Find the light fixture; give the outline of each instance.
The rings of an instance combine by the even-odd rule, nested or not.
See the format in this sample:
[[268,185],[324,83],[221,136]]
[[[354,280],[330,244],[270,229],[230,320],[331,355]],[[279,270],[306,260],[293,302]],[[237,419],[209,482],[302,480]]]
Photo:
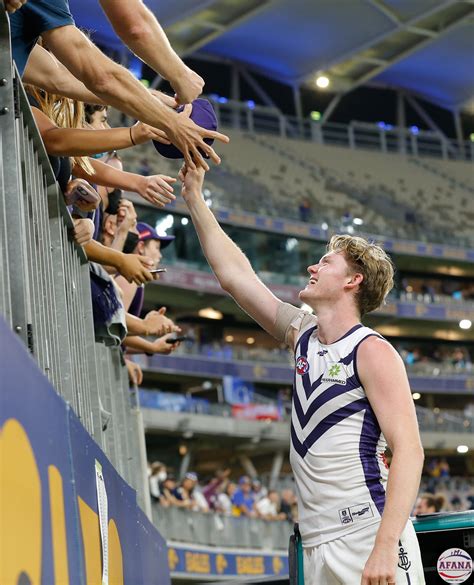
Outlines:
[[228,336],[225,336],[225,341],[229,343],[233,342],[234,340],[234,336],[230,335],[226,335]]
[[362,218],[356,217],[353,219],[353,223],[356,225],[363,225],[364,222]]
[[211,307],[208,307],[201,309],[198,311],[198,315],[201,317],[209,319],[218,320],[219,320],[223,319],[223,315],[221,311],[216,310]]
[[187,446],[182,444],[181,444],[178,449],[179,453],[181,456],[185,456],[187,454],[188,450]]
[[168,214],[164,217],[163,217],[156,222],[155,227],[156,232],[160,235],[163,236],[167,235],[166,233],[168,229],[172,227],[174,223],[174,216],[170,214]]
[[189,221],[190,220],[186,217],[183,217],[181,220],[181,224],[184,226],[188,225]]
[[323,89],[328,87],[330,83],[330,82],[329,78],[323,75],[319,75],[316,79],[316,84],[319,88]]
[[246,343],[250,345],[254,344],[255,342],[255,338],[251,337],[249,337],[246,339]]
[[470,329],[472,325],[472,321],[468,319],[462,319],[459,323],[459,327],[464,330]]
[[416,392],[412,394],[413,401],[414,400],[419,400],[421,398],[421,394],[418,392]]
[[319,121],[321,118],[321,112],[317,111],[312,111],[311,110],[310,115],[311,120],[315,121]]
[[321,225],[321,229],[325,231],[327,231],[329,228],[328,224],[325,222],[324,221]]
[[457,450],[458,453],[463,454],[467,453],[469,451],[469,447],[466,445],[458,445],[456,450]]
[[253,110],[255,107],[255,102],[252,100],[248,100],[247,103],[248,108]]

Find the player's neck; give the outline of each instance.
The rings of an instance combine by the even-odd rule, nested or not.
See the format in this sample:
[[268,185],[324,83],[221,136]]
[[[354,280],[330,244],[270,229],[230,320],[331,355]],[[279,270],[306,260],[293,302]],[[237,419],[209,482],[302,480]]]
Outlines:
[[319,307],[315,312],[318,319],[318,338],[321,343],[326,344],[330,344],[335,342],[345,335],[351,328],[360,323],[360,319],[359,315],[355,313],[353,307],[345,307],[327,306],[325,307]]

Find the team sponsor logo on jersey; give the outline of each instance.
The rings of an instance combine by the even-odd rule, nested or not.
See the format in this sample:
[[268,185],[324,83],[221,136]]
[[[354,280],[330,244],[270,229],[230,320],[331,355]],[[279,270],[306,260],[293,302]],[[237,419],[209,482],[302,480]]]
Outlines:
[[437,563],[437,570],[440,577],[447,583],[464,583],[471,575],[473,571],[473,562],[471,556],[464,549],[452,548],[443,552],[439,557]]
[[346,385],[347,381],[347,372],[345,367],[342,363],[330,362],[327,366],[321,382],[328,382]]
[[369,503],[363,503],[339,510],[339,515],[341,523],[345,525],[369,518],[374,516],[371,504]]
[[296,370],[299,375],[305,375],[309,370],[309,363],[306,357],[302,356],[297,357],[296,366]]

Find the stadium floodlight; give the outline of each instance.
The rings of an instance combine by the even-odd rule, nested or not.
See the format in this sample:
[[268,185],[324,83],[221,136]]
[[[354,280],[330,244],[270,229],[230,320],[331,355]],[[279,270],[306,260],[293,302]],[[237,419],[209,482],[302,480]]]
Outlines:
[[234,340],[234,336],[230,335],[226,335],[228,336],[225,336],[225,341],[229,343],[233,342]]
[[201,317],[209,319],[218,320],[219,320],[223,319],[223,315],[221,311],[216,310],[211,307],[208,307],[201,309],[198,311],[198,315]]
[[465,445],[458,445],[456,450],[457,450],[458,453],[463,454],[467,453],[469,451],[469,447]]
[[247,344],[251,345],[255,343],[255,338],[252,337],[248,337],[246,340]]
[[421,398],[421,394],[418,392],[416,392],[412,394],[413,401],[414,400],[419,400]]
[[468,319],[462,319],[459,323],[459,327],[464,330],[466,330],[470,329],[472,325],[472,321]]
[[330,82],[329,78],[323,75],[319,75],[316,79],[316,84],[319,88],[323,89],[327,88],[330,84]]

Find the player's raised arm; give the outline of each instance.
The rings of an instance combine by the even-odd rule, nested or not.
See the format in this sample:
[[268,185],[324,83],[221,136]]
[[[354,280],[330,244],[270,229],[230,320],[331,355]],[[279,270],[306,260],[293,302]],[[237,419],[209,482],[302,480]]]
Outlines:
[[259,279],[246,256],[226,234],[220,226],[212,213],[207,206],[202,196],[202,188],[204,177],[204,170],[181,170],[180,177],[183,181],[182,194],[187,204],[204,253],[222,288],[231,295],[242,308],[267,331],[272,335],[277,336],[276,323],[278,308],[283,304]]

